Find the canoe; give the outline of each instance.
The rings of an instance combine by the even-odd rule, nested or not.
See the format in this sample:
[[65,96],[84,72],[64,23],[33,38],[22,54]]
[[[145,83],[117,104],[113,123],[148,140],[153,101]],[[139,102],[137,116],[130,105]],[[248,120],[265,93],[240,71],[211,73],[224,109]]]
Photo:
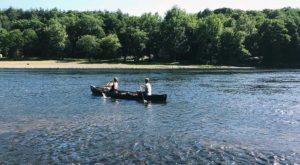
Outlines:
[[124,91],[119,91],[119,90],[116,92],[109,92],[105,90],[102,87],[90,86],[90,88],[92,92],[93,95],[98,96],[103,96],[103,92],[105,95],[105,96],[118,99],[138,100],[144,100],[154,102],[166,102],[167,96],[167,94],[152,94],[151,96],[147,96],[145,95],[141,92],[137,91],[138,92]]

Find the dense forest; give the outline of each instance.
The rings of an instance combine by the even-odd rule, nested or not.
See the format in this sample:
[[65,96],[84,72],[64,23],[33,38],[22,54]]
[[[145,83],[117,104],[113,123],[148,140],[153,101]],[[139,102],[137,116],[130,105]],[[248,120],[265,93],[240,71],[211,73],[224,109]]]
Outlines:
[[148,61],[183,62],[194,64],[233,65],[287,66],[300,66],[300,9],[284,8],[276,10],[246,11],[227,8],[212,10],[206,9],[197,13],[191,14],[177,7],[173,7],[162,17],[156,13],[146,13],[140,16],[134,16],[118,11],[114,12],[104,11],[88,11],[84,12],[74,11],[63,11],[56,9],[47,10],[41,9],[24,10],[11,8],[0,10],[0,54],[9,59],[26,59],[36,57],[42,59],[85,58],[92,60],[121,60],[138,62],[142,60]]

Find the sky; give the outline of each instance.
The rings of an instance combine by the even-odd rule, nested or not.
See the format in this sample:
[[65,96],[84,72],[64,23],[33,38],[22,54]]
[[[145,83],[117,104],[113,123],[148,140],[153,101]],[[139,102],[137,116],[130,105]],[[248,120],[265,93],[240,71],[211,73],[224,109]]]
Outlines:
[[5,9],[10,7],[26,9],[35,9],[39,8],[48,9],[57,8],[63,10],[76,10],[80,11],[93,10],[101,10],[116,11],[119,9],[124,12],[133,15],[140,15],[146,12],[150,12],[154,13],[157,12],[161,15],[164,15],[166,11],[170,9],[174,6],[177,6],[185,10],[190,13],[195,13],[203,10],[207,8],[213,10],[219,8],[226,7],[235,9],[250,10],[276,9],[286,7],[300,8],[300,0],[0,0],[0,8]]

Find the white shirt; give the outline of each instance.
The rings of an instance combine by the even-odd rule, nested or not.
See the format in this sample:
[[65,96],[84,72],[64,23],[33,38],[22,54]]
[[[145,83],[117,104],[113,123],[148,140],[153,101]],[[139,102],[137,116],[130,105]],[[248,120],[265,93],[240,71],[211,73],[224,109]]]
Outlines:
[[152,91],[151,84],[150,83],[146,83],[145,86],[145,92],[147,92],[147,95],[152,95]]
[[117,90],[118,90],[118,82],[114,82],[114,89]]

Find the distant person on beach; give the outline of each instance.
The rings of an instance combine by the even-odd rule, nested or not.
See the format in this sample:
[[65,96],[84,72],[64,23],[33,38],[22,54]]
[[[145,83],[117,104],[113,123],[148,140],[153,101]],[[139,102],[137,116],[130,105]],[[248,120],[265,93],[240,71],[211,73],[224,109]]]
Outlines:
[[150,79],[149,78],[145,78],[145,84],[140,86],[140,87],[144,89],[143,91],[144,95],[148,96],[152,95],[152,88],[150,82],[149,83]]

